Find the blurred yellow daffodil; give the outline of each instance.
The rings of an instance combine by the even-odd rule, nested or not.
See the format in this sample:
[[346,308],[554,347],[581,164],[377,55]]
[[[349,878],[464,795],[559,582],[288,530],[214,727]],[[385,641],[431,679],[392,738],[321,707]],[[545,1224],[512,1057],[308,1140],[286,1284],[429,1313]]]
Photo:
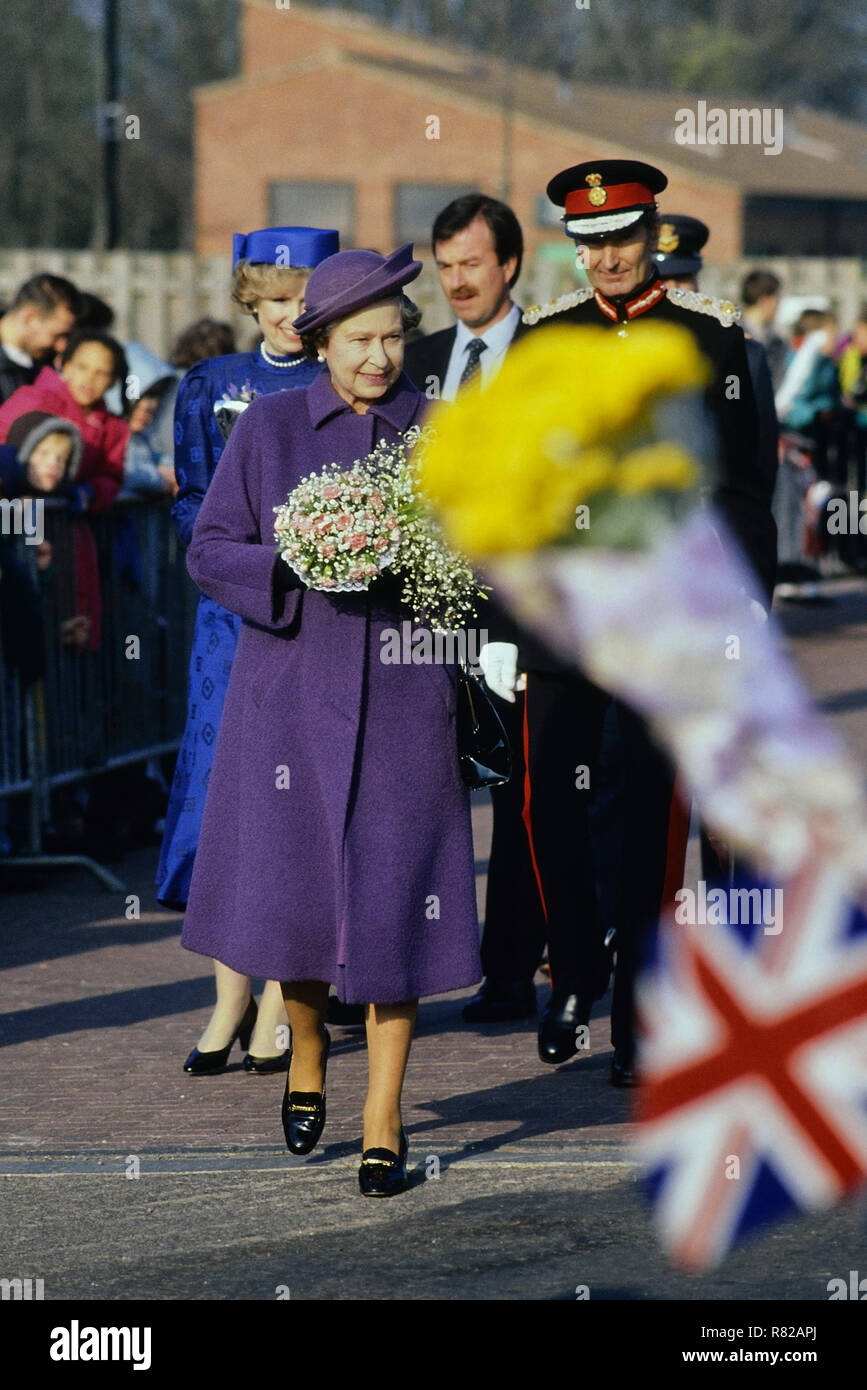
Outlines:
[[473,556],[532,549],[566,536],[574,529],[575,507],[593,494],[689,488],[696,481],[697,468],[680,446],[658,443],[628,452],[636,440],[629,435],[648,432],[656,405],[667,396],[705,386],[710,372],[690,333],[672,324],[650,324],[624,339],[604,329],[571,327],[549,328],[529,333],[507,356],[498,375],[485,390],[461,393],[455,402],[439,405],[428,418],[434,434],[423,456],[422,481],[453,544]]

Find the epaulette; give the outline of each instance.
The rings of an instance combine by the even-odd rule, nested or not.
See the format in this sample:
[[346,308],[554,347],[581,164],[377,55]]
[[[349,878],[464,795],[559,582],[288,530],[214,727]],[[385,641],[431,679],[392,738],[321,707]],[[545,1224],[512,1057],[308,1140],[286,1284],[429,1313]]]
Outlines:
[[732,301],[711,298],[696,291],[671,286],[667,291],[667,297],[674,303],[693,311],[713,316],[726,327],[737,324],[740,318],[740,310]]
[[585,302],[594,295],[593,287],[587,286],[565,294],[543,306],[535,305],[527,309],[522,316],[523,323],[529,326],[536,324],[540,319],[546,318],[577,306]]

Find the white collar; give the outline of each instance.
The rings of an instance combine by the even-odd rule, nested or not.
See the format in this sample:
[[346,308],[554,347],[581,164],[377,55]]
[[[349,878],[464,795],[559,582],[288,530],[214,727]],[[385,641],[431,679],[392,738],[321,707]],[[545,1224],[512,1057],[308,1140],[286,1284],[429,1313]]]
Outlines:
[[509,313],[481,335],[473,333],[462,320],[457,320],[455,349],[462,354],[470,342],[479,338],[483,339],[490,354],[498,355],[506,351],[511,341],[522,313],[516,304],[512,304]]
[[21,349],[0,339],[0,345],[7,358],[17,365],[27,368],[32,367],[34,364],[32,357]]

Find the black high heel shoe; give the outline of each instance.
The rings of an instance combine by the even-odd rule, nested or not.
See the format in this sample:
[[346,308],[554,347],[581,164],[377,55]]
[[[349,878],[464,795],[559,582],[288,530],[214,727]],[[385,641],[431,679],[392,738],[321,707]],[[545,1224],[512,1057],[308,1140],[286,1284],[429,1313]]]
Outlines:
[[260,1074],[269,1074],[288,1070],[291,1053],[287,1048],[281,1053],[271,1057],[260,1058],[249,1053],[244,1057],[242,1065],[244,1070],[249,1073]]
[[221,1071],[225,1066],[230,1052],[236,1040],[240,1042],[241,1048],[246,1052],[249,1047],[258,1012],[255,1001],[252,995],[239,1025],[227,1046],[217,1051],[201,1052],[195,1047],[184,1063],[183,1070],[187,1073],[198,1075],[212,1074]]
[[[320,1138],[326,1120],[325,1079],[331,1039],[326,1028],[323,1067],[323,1088],[321,1093],[309,1093],[298,1091],[289,1091],[289,1081],[288,1076],[283,1098],[281,1116],[286,1143],[290,1152],[297,1155],[305,1155],[311,1152]],[[291,1047],[289,1053],[290,1065],[292,1053]]]
[[364,1195],[379,1197],[389,1197],[405,1190],[408,1184],[408,1177],[406,1163],[408,1151],[408,1141],[405,1131],[401,1128],[400,1145],[398,1154],[385,1148],[372,1148],[363,1152],[358,1176],[360,1192]]

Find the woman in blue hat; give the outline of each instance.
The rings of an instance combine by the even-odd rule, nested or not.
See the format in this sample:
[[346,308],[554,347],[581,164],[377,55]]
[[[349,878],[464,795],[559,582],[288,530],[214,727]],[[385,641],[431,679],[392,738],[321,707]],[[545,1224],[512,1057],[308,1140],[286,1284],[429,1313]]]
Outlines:
[[[175,408],[175,469],[178,491],[172,512],[181,544],[188,546],[198,513],[226,442],[214,408],[228,397],[239,411],[247,399],[309,384],[321,369],[303,351],[291,322],[303,311],[306,282],[313,268],[340,249],[337,231],[305,227],[272,227],[234,236],[232,299],[257,321],[263,339],[255,350],[208,359],[195,365],[181,381]],[[172,786],[156,880],[158,901],[178,911],[186,907],[205,799],[226,690],[241,624],[239,617],[203,593],[197,610],[189,670],[188,714]],[[213,1015],[183,1069],[193,1074],[221,1072],[236,1039],[249,1051],[243,1062],[246,1071],[267,1072],[286,1069],[289,1052],[277,1049],[277,1027],[286,1023],[280,984],[271,980],[266,984],[258,1010],[252,997],[249,978],[215,960],[217,1002]]]

